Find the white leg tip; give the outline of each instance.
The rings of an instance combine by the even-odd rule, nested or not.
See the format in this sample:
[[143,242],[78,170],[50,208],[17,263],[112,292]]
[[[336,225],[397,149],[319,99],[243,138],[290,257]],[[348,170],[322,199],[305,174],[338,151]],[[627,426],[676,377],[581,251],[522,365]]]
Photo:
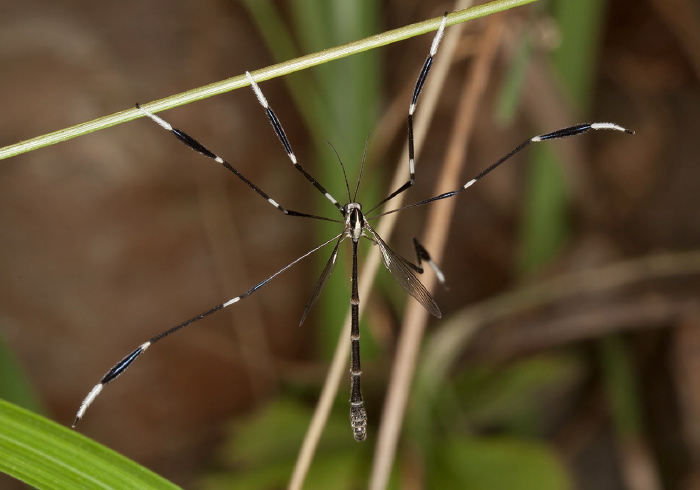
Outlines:
[[90,391],[81,404],[79,409],[76,415],[75,420],[72,427],[75,427],[80,422],[84,415],[87,409],[102,390],[104,386],[102,383],[99,383]]
[[155,122],[163,128],[169,131],[173,130],[172,126],[164,120],[149,111],[138,105],[137,104],[136,108]]
[[250,84],[260,104],[266,109],[269,107],[268,103],[257,83],[255,81],[249,71],[245,72],[246,77]]

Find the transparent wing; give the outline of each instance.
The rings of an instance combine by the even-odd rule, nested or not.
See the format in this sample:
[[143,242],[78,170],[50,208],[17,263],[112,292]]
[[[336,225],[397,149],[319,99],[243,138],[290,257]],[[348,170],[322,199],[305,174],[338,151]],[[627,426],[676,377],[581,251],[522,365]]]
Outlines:
[[408,265],[408,261],[396,253],[373,231],[372,232],[376,243],[380,248],[384,264],[399,284],[425,308],[435,317],[441,318],[441,312],[433,298]]
[[299,325],[301,326],[304,322],[311,308],[318,298],[326,283],[333,271],[337,258],[339,246],[345,237],[345,234],[341,235],[336,244],[329,259],[326,264],[323,271],[320,276],[309,299],[305,308]]

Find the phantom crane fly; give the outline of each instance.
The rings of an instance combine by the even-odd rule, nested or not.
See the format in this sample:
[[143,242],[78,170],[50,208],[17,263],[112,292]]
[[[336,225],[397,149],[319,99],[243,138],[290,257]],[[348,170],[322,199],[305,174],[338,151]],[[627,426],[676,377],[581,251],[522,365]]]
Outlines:
[[[356,202],[359,180],[352,196],[346,179],[348,204],[342,205],[299,164],[280,121],[270,106],[262,91],[250,73],[246,71],[246,77],[293,166],[321,193],[328,199],[341,215],[342,220],[295,211],[282,206],[246,177],[240,171],[185,132],[175,128],[163,119],[137,105],[140,111],[187,146],[226,168],[284,215],[336,222],[344,226],[341,232],[298,258],[243,293],[157,335],[140,345],[111,368],[92,389],[82,402],[74,420],[73,428],[81,421],[87,409],[108,383],[120,376],[153,344],[210,315],[250,296],[280,274],[325,246],[335,242],[331,255],[314,288],[302,315],[301,324],[323,289],[335,266],[341,242],[349,238],[352,247],[351,292],[351,367],[350,424],[356,441],[365,441],[367,434],[367,417],[360,386],[361,380],[358,277],[358,246],[361,238],[366,238],[379,248],[384,265],[401,286],[435,317],[441,317],[441,312],[433,298],[415,274],[424,272],[422,265],[424,261],[432,268],[440,282],[444,283],[444,276],[423,246],[414,238],[417,265],[392,250],[372,228],[370,221],[388,214],[455,196],[468,188],[497,167],[532,143],[578,135],[593,130],[614,130],[633,134],[633,132],[613,123],[586,123],[564,128],[526,140],[459,188],[415,203],[369,216],[364,212],[360,203]],[[366,213],[370,213],[414,185],[415,171],[413,120],[420,94],[426,81],[445,30],[447,18],[445,14],[434,38],[428,55],[418,76],[409,107],[407,119],[408,133],[409,177],[405,183],[373,207]]]

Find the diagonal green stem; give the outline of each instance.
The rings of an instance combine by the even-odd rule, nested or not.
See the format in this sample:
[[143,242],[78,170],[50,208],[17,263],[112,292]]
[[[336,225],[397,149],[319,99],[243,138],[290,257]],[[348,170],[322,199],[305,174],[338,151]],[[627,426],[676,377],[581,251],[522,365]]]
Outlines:
[[[436,18],[389,31],[336,47],[327,49],[252,72],[257,82],[285,75],[334,60],[417,36],[437,29],[442,17]],[[103,129],[141,117],[142,113],[133,108],[17,143],[0,149],[0,159],[4,159]],[[243,87],[249,85],[243,74],[231,78],[167,97],[147,104],[142,104],[144,108],[152,112],[162,111]],[[453,13],[448,16],[447,25],[452,25],[530,3],[536,0],[497,0],[492,2]]]

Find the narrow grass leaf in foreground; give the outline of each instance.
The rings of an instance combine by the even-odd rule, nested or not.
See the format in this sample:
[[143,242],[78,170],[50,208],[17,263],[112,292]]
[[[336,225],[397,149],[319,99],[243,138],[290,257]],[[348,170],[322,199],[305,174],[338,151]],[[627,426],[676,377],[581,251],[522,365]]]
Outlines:
[[175,489],[180,488],[136,463],[72,430],[0,399],[0,471],[39,489],[70,490],[77,488],[102,488]]

